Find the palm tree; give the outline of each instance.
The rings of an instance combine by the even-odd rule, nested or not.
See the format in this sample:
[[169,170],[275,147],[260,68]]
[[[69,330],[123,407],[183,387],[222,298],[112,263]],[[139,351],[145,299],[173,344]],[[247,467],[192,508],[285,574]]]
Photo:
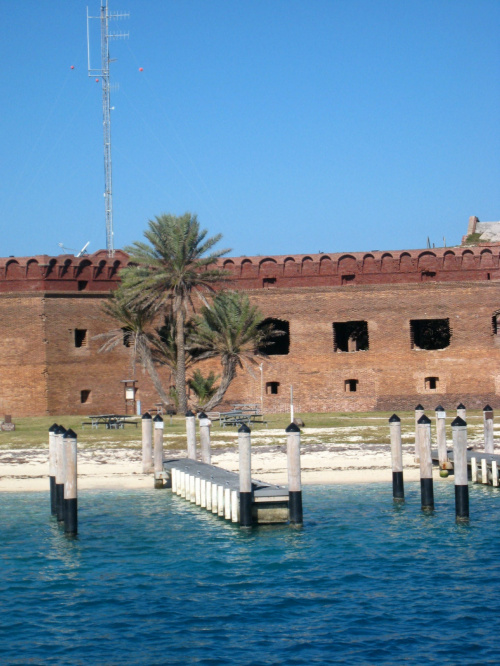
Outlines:
[[188,383],[197,398],[197,407],[204,408],[205,404],[215,395],[217,388],[215,384],[219,378],[212,370],[207,376],[204,376],[200,370],[196,370],[193,374]]
[[264,317],[257,307],[251,304],[247,295],[239,292],[226,291],[218,293],[214,298],[212,304],[201,309],[201,316],[195,322],[195,331],[192,337],[192,343],[204,351],[198,356],[199,360],[216,357],[220,357],[222,368],[221,382],[215,394],[204,407],[205,411],[211,410],[221,402],[230,384],[237,374],[237,368],[247,368],[252,374],[252,366],[259,366],[258,359],[268,358],[261,348],[273,343],[271,339],[282,332],[274,330],[272,324],[262,325]]
[[95,339],[105,340],[98,351],[99,353],[111,351],[118,346],[123,345],[132,348],[131,363],[131,370],[135,377],[137,361],[141,364],[148,373],[160,398],[165,405],[169,404],[169,401],[157,372],[151,351],[152,335],[145,330],[151,323],[154,316],[151,309],[137,306],[131,307],[127,304],[127,300],[121,291],[117,290],[111,299],[102,305],[104,312],[122,325],[102,334],[96,335]]
[[226,254],[230,250],[211,251],[221,238],[221,234],[207,239],[207,230],[201,230],[195,214],[186,213],[180,217],[164,214],[149,221],[149,228],[143,233],[149,243],[137,241],[125,249],[130,255],[131,264],[121,272],[123,288],[128,297],[130,305],[146,307],[156,313],[171,307],[176,323],[176,340],[177,352],[176,375],[176,387],[180,411],[187,411],[186,393],[185,338],[185,323],[188,306],[194,307],[191,294],[196,293],[203,299],[203,292],[213,291],[213,283],[226,279],[227,273],[215,265],[218,258]]

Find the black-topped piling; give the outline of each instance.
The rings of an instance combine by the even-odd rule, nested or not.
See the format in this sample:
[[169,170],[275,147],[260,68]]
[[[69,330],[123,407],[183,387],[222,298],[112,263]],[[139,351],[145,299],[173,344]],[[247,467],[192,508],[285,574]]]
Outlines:
[[459,403],[457,406],[457,416],[461,418],[462,420],[466,420],[466,408],[464,404],[463,403]]
[[253,499],[252,492],[251,469],[251,430],[246,424],[242,424],[238,431],[239,465],[240,515],[240,527],[252,527],[252,505]]
[[401,420],[395,413],[389,418],[390,429],[391,451],[393,490],[393,499],[396,501],[404,501],[404,487],[403,474],[402,451],[401,426]]
[[419,462],[420,458],[419,439],[419,431],[417,425],[419,420],[424,414],[424,407],[419,403],[415,408],[415,462]]
[[421,501],[422,509],[427,510],[434,509],[434,498],[433,489],[432,466],[431,441],[431,420],[424,414],[419,419],[417,424],[420,458]]
[[211,464],[211,452],[210,431],[211,421],[203,411],[198,415],[200,430],[200,438],[201,458],[202,462],[207,464]]
[[49,473],[50,495],[50,499],[51,515],[57,515],[56,502],[56,447],[55,432],[59,426],[55,422],[49,429]]
[[454,456],[453,454],[454,470],[455,492],[455,501],[456,517],[457,521],[466,520],[469,518],[469,495],[467,469],[467,423],[462,418],[458,417],[451,424],[452,430],[453,444]]
[[66,534],[76,535],[78,530],[77,469],[77,435],[71,428],[63,434],[64,460],[64,501],[63,505],[64,525],[64,530]]
[[446,413],[444,409],[440,404],[435,408],[436,426],[436,440],[438,452],[438,457],[440,470],[446,470],[448,461],[446,438]]
[[186,426],[187,448],[187,457],[193,460],[196,460],[196,418],[194,413],[190,410],[188,410],[185,415],[186,419]]
[[493,417],[493,411],[492,407],[488,403],[483,409],[484,442],[484,447],[485,453],[492,454],[494,453],[494,440]]
[[142,417],[142,465],[144,474],[148,474],[152,472],[154,467],[153,462],[153,447],[152,443],[153,437],[153,420],[148,411]]
[[294,423],[292,423],[286,428],[287,438],[288,485],[289,487],[289,518],[291,524],[302,525],[303,521],[302,495],[301,484],[300,445],[300,428]]
[[66,432],[66,429],[60,424],[54,432],[55,438],[56,462],[56,475],[55,484],[56,506],[56,512],[57,520],[61,523],[64,519],[64,464],[64,453],[63,436]]
[[164,475],[163,464],[163,444],[164,422],[159,413],[153,418],[154,428],[154,489],[162,489],[164,486],[163,473]]

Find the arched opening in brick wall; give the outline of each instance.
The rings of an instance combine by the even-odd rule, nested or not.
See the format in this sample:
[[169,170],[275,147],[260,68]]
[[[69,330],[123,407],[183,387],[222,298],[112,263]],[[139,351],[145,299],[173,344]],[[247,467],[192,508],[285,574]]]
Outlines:
[[266,395],[276,395],[279,393],[279,389],[280,383],[278,382],[267,382],[266,385]]
[[274,330],[280,334],[276,336],[270,336],[264,339],[263,344],[259,347],[259,351],[270,356],[277,355],[285,355],[289,354],[290,344],[290,326],[288,321],[275,318],[266,318],[259,326],[259,330],[271,324]]

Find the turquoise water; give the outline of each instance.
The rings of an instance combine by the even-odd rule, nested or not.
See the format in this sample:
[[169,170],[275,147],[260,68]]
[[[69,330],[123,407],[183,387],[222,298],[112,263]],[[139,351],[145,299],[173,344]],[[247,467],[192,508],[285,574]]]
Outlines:
[[408,484],[406,505],[393,506],[390,485],[307,487],[304,493],[305,528],[261,527],[247,533],[165,491],[82,492],[80,496],[80,536],[68,540],[48,513],[48,493],[0,495],[0,660],[2,664],[371,664],[499,664],[499,576],[500,492],[491,488],[471,487],[471,522],[468,527],[455,525],[453,485],[435,484],[436,512],[427,516],[419,510],[419,486]]

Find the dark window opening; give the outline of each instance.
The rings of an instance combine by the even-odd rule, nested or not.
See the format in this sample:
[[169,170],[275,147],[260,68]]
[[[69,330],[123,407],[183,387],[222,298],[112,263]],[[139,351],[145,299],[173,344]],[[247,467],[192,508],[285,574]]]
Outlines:
[[263,278],[263,288],[272,288],[276,286],[277,279],[274,277],[270,277],[272,278]]
[[91,391],[89,390],[81,390],[80,395],[80,399],[82,404],[86,403],[91,402],[90,398],[91,394]]
[[351,393],[357,391],[357,386],[359,382],[359,380],[355,379],[347,379],[349,380],[345,380],[345,392]]
[[75,347],[77,348],[86,347],[87,345],[87,330],[85,329],[75,329]]
[[430,280],[434,279],[436,276],[436,272],[430,271],[422,271],[421,276],[421,277],[423,281]]
[[280,382],[267,382],[266,385],[266,394],[269,395],[277,395],[279,391]]
[[492,316],[492,327],[493,335],[500,335],[500,313],[498,313]]
[[80,280],[78,282],[78,291],[82,291],[85,290],[88,284],[88,281]]
[[354,274],[349,274],[347,275],[342,275],[341,278],[341,283],[342,285],[353,284],[355,281],[356,275]]
[[446,348],[450,345],[451,333],[449,323],[449,319],[424,319],[420,320],[410,320],[411,347],[414,349],[429,350],[434,350]]
[[491,274],[489,273],[487,273],[487,278],[485,279],[490,280],[491,280]]
[[288,321],[272,318],[268,318],[261,322],[258,328],[261,330],[268,330],[269,332],[264,338],[258,348],[259,352],[266,354],[270,356],[275,355],[285,355],[289,354],[290,342],[290,327]]
[[335,352],[367,351],[369,349],[368,326],[367,321],[352,321],[348,322],[333,322],[333,344]]
[[128,348],[131,346],[132,331],[131,330],[126,328],[122,328],[123,338],[122,337],[123,345]]
[[425,389],[428,390],[437,390],[438,386],[439,378],[437,377],[429,377],[425,378]]

